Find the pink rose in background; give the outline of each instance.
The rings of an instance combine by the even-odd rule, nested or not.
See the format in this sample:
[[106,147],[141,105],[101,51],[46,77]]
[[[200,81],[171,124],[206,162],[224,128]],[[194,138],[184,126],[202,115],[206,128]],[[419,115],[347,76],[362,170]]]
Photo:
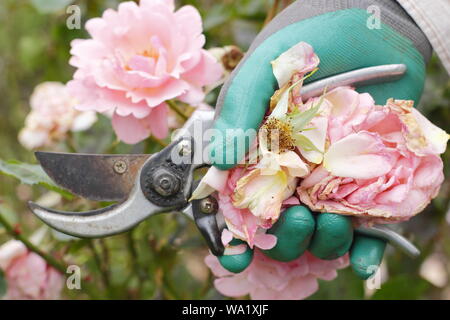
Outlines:
[[241,297],[249,294],[251,299],[262,300],[298,300],[307,298],[318,290],[318,279],[330,281],[336,278],[337,274],[336,270],[344,268],[348,265],[348,256],[328,261],[318,259],[308,252],[297,259],[289,263],[275,261],[267,257],[256,248],[252,262],[248,268],[239,274],[233,274],[222,267],[216,256],[210,255],[205,258],[205,262],[217,278],[214,282],[216,288],[221,294],[231,297]]
[[96,113],[92,111],[80,112],[74,108],[77,102],[69,93],[66,86],[62,83],[56,82],[44,82],[36,86],[30,98],[31,111],[28,115],[25,121],[25,127],[19,132],[19,142],[27,149],[34,149],[50,145],[64,139],[69,131],[75,132],[89,129],[95,123],[97,119]]
[[41,257],[34,253],[29,251],[20,241],[13,240],[6,243],[0,247],[0,267],[5,274],[8,288],[5,299],[18,300],[27,300],[31,299],[42,300],[44,299],[49,300],[59,299],[64,283],[64,278],[59,272],[47,264]]
[[70,90],[80,101],[79,109],[113,114],[112,123],[115,131],[120,139],[131,144],[139,142],[152,134],[159,139],[168,135],[168,108],[164,101],[176,98],[191,105],[199,105],[203,100],[205,95],[202,88],[219,80],[222,74],[222,68],[212,55],[203,49],[205,38],[202,32],[202,20],[197,10],[191,6],[185,6],[175,11],[173,0],[141,0],[139,5],[134,2],[125,2],[120,4],[117,11],[110,9],[106,10],[101,18],[95,18],[88,21],[85,26],[93,39],[73,40],[70,63],[77,68],[73,80],[68,83]]
[[444,179],[442,161],[439,155],[445,151],[449,135],[432,124],[413,107],[413,101],[403,101],[389,100],[386,106],[376,106],[370,94],[360,94],[350,88],[338,88],[325,95],[322,115],[326,114],[327,122],[326,131],[327,141],[322,163],[314,169],[312,173],[301,182],[297,191],[301,201],[309,206],[311,210],[321,212],[330,212],[357,216],[363,218],[371,218],[367,222],[386,223],[404,221],[421,212],[437,194]]

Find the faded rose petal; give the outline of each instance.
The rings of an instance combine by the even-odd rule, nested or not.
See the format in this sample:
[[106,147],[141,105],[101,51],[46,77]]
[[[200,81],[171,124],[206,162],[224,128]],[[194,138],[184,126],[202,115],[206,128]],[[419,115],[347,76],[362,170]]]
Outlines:
[[233,206],[229,195],[219,194],[219,210],[223,215],[227,226],[230,232],[232,232],[235,238],[237,238],[247,242],[251,248],[253,245],[254,237],[258,228],[259,220],[247,209],[239,209]]
[[299,205],[300,203],[298,198],[294,196],[293,196],[289,198],[284,201],[283,201],[282,205],[285,206],[292,206]]
[[292,185],[295,180],[293,180],[287,176],[285,172],[281,171],[278,172],[274,175],[261,175],[261,169],[255,169],[238,181],[235,193],[233,197],[233,204],[238,208],[247,208],[257,217],[266,220],[276,220],[280,213],[282,201],[292,195],[295,190]]
[[263,233],[261,233],[255,235],[254,243],[256,247],[261,248],[259,249],[267,250],[271,249],[275,246],[277,242],[277,238],[275,235]]
[[246,244],[240,244],[236,245],[231,245],[226,247],[223,255],[239,255],[244,253],[248,248]]
[[280,88],[284,86],[291,78],[294,73],[301,73],[303,74],[311,71],[318,66],[320,61],[318,57],[314,52],[313,48],[308,44],[304,42],[300,42],[282,54],[275,60],[272,62],[273,72],[278,82]]
[[233,234],[227,229],[225,229],[222,231],[221,240],[223,245],[226,246],[231,242],[233,238]]
[[360,132],[348,136],[333,144],[324,155],[324,167],[333,175],[341,177],[348,177],[358,179],[369,179],[381,176],[389,172],[392,168],[389,157],[383,153],[384,146],[378,137],[368,132]]
[[393,112],[397,113],[400,120],[404,126],[403,134],[406,140],[406,144],[410,150],[420,156],[445,153],[447,143],[450,137],[445,131],[437,127],[433,124],[418,111],[413,108],[414,105],[414,101],[402,101],[390,99],[387,105]]
[[290,176],[295,177],[303,177],[309,174],[309,168],[305,162],[294,152],[290,151],[280,154],[278,160],[279,166],[284,167],[286,168]]
[[220,170],[214,167],[210,167],[204,177],[201,180],[198,186],[194,191],[192,195],[191,200],[198,199],[203,199],[211,194],[216,191],[223,192],[226,186],[227,179],[229,174],[229,172],[225,170]]
[[302,133],[305,137],[309,139],[319,151],[314,150],[308,151],[301,149],[300,150],[303,157],[310,162],[317,164],[321,163],[323,159],[323,153],[325,150],[325,146],[327,135],[328,119],[324,117],[317,117],[312,120],[310,124],[306,129],[311,129]]

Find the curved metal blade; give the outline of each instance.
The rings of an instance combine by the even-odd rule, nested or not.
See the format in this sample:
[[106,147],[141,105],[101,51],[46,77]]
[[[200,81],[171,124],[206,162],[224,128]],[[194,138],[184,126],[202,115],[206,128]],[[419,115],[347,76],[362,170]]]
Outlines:
[[372,237],[376,237],[384,240],[388,242],[402,251],[410,257],[415,258],[419,256],[421,251],[416,247],[409,241],[401,235],[397,233],[393,230],[388,227],[379,225],[368,228],[362,227],[355,229],[356,232],[360,234]]
[[321,96],[326,88],[329,91],[341,86],[347,86],[358,87],[394,81],[401,79],[407,70],[407,66],[403,64],[392,64],[390,65],[383,65],[355,70],[333,76],[320,80],[318,80],[304,86],[301,90],[302,99],[305,101],[312,97]]
[[[75,194],[94,201],[118,201],[126,199],[129,195],[135,183],[137,174],[146,160],[151,156],[149,155],[108,155],[86,154],[56,153],[48,152],[36,152],[35,154],[45,172],[52,178],[55,183]],[[114,166],[119,166],[119,170]]]
[[163,212],[164,209],[153,204],[146,199],[140,188],[138,179],[129,197],[125,202],[97,210],[79,213],[71,212],[63,212],[42,207],[32,202],[29,202],[29,207],[34,214],[45,223],[59,231],[73,236],[85,238],[93,238],[109,236],[123,232],[128,230],[135,226],[145,219],[152,215]]

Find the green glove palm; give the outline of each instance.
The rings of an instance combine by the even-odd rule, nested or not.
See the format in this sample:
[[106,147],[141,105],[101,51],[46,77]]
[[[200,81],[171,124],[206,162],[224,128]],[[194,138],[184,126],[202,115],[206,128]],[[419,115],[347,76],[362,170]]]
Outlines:
[[[431,56],[431,49],[425,36],[395,1],[367,0],[356,1],[347,8],[342,8],[341,1],[315,0],[297,1],[274,19],[255,40],[244,59],[223,87],[216,106],[218,117],[215,124],[217,134],[212,138],[210,160],[217,168],[225,170],[233,167],[243,158],[254,137],[245,130],[259,128],[264,117],[271,96],[277,87],[270,63],[282,53],[301,41],[311,44],[321,60],[320,69],[307,83],[337,74],[361,68],[380,65],[401,63],[406,65],[408,69],[407,73],[400,81],[357,88],[359,92],[369,92],[378,104],[384,104],[388,98],[419,100],[424,86],[426,60]],[[378,239],[354,235],[350,218],[330,213],[313,216],[306,208],[298,206],[291,208],[285,212],[277,223],[269,232],[275,234],[278,240],[276,247],[266,252],[268,256],[281,261],[290,261],[298,257],[307,249],[321,259],[333,259],[343,255],[350,250],[351,264],[358,275],[365,279],[377,270],[371,266],[380,264],[386,243]],[[219,258],[223,266],[232,272],[240,272],[250,263],[252,255],[250,251],[238,256],[224,256]],[[366,8],[375,4],[382,10],[382,22],[379,28],[368,28],[368,22],[371,18]],[[245,148],[237,147],[245,140]]]
[[[317,214],[316,218],[305,206],[294,206],[283,212],[277,223],[267,232],[277,237],[277,243],[275,247],[269,250],[263,251],[270,258],[283,262],[287,262],[297,259],[307,250],[317,257],[324,260],[331,260],[342,256],[349,252],[352,267],[359,277],[366,280],[375,273],[382,259],[386,245],[383,240],[364,236],[354,235],[353,229],[350,217],[328,213]],[[251,263],[253,255],[250,247],[243,254],[218,257],[223,267],[232,272],[238,273],[244,270]],[[233,240],[232,245],[243,243]]]

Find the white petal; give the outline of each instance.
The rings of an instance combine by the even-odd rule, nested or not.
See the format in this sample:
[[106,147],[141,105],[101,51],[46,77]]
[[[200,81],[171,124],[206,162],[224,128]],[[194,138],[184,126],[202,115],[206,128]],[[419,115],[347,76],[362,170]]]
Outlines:
[[45,145],[49,139],[49,132],[48,132],[44,130],[31,130],[26,127],[20,131],[19,136],[18,138],[20,143],[26,148],[30,150],[36,149]]
[[328,119],[324,117],[317,117],[312,120],[310,125],[306,128],[315,128],[313,129],[304,131],[302,134],[309,139],[320,152],[314,150],[310,151],[306,151],[301,148],[300,151],[303,157],[310,162],[317,164],[321,163],[323,159],[323,154],[325,147],[326,140],[327,134],[328,123]]
[[286,167],[288,171],[290,176],[295,177],[303,177],[309,174],[309,168],[307,164],[294,152],[293,151],[290,151],[280,154],[279,161],[280,166]]
[[218,169],[212,166],[207,172],[200,182],[198,186],[194,191],[190,200],[201,199],[205,198],[211,194],[216,191],[221,191],[225,188],[227,179],[228,179],[228,175],[229,171],[223,171]]
[[0,248],[0,267],[1,269],[6,270],[9,266],[12,261],[18,257],[23,255],[27,253],[27,249],[23,243],[17,240],[11,240],[3,244]]
[[83,131],[89,129],[97,120],[97,116],[95,112],[91,111],[86,111],[88,112],[83,112],[76,116],[72,123],[71,130],[72,132]]
[[445,131],[440,128],[436,126],[425,117],[421,113],[415,109],[412,109],[412,113],[428,143],[431,152],[438,154],[442,154],[446,151],[447,143],[450,137]]
[[308,44],[304,42],[300,42],[279,56],[276,60],[272,61],[273,72],[278,82],[280,88],[284,86],[290,79],[295,72],[304,73],[312,71],[319,64],[320,60],[314,52],[313,48]]
[[270,116],[271,118],[280,119],[284,118],[286,115],[288,111],[289,99],[289,94],[290,90],[288,89],[286,90],[285,90],[277,104]]

